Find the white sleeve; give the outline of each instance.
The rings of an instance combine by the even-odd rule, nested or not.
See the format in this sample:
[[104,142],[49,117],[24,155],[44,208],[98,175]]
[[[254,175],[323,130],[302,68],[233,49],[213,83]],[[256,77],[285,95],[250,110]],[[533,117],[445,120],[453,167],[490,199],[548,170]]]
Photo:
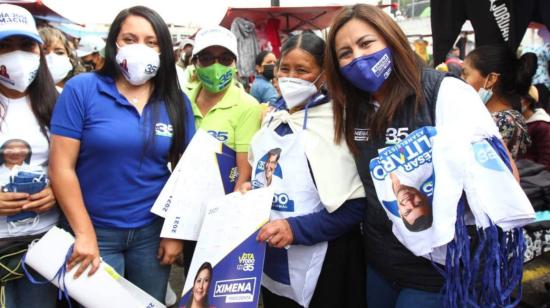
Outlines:
[[445,77],[441,83],[437,97],[436,108],[436,127],[438,132],[446,132],[452,135],[460,135],[470,141],[474,142],[484,138],[495,136],[500,136],[499,130],[486,107],[481,100],[477,92],[469,85],[465,82],[453,77]]

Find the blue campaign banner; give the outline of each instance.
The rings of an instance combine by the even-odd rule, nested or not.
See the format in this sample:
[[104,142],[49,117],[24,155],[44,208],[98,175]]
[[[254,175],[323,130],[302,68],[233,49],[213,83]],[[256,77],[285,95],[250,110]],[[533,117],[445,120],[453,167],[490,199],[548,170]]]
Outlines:
[[259,230],[258,229],[227,255],[217,264],[213,266],[207,259],[197,260],[194,259],[192,263],[201,264],[196,273],[189,273],[188,279],[193,279],[193,287],[182,296],[179,306],[183,308],[190,308],[193,301],[201,307],[240,307],[244,308],[251,307],[257,307],[258,303],[265,255],[265,243],[256,240]]
[[235,186],[238,176],[236,165],[236,152],[224,144],[222,144],[222,148],[220,153],[216,153],[216,158],[225,193],[226,194],[230,193],[234,191]]

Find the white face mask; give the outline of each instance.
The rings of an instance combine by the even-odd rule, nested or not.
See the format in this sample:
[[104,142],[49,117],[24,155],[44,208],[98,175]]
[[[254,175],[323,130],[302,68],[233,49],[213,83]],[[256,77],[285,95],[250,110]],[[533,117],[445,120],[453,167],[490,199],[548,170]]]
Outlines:
[[8,234],[13,235],[17,235],[31,230],[36,226],[37,226],[40,221],[40,215],[36,215],[36,216],[21,220],[15,221],[6,221],[7,223],[7,228]]
[[34,53],[18,50],[1,55],[0,56],[0,83],[9,88],[22,93],[26,91],[28,87],[34,80],[37,74],[40,63],[40,56]]
[[[288,110],[301,104],[316,93],[318,92],[317,88],[314,83],[302,79],[289,77],[282,77],[278,79],[280,91],[286,103]],[[319,78],[319,75],[315,81]]]
[[68,56],[55,54],[56,53],[52,52],[45,56],[48,67],[53,79],[55,84],[56,84],[63,80],[73,68],[73,66]]
[[129,44],[119,48],[116,56],[116,60],[124,77],[133,85],[136,86],[142,85],[152,78],[157,74],[160,63],[159,53],[158,53],[153,49],[143,44]]

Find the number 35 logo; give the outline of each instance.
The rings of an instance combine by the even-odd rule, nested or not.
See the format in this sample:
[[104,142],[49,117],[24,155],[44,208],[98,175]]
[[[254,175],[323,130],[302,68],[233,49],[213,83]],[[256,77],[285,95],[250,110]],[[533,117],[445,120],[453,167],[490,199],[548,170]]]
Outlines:
[[207,132],[215,138],[222,142],[226,142],[228,139],[228,132],[225,132],[219,131],[210,130]]
[[388,128],[386,131],[386,143],[389,144],[397,144],[408,136],[408,127],[403,127],[399,128]]

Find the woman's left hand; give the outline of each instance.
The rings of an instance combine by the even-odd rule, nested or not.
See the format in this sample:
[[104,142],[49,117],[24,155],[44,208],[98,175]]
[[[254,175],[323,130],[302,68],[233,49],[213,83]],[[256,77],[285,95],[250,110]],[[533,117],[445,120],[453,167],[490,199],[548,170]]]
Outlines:
[[27,204],[23,205],[22,210],[25,211],[33,211],[37,213],[43,213],[49,210],[55,206],[56,200],[53,192],[50,186],[37,193],[29,196],[28,200],[30,201]]
[[283,248],[292,244],[293,240],[293,235],[291,227],[286,219],[280,219],[278,220],[270,221],[262,227],[256,240],[265,241],[272,247]]
[[181,240],[166,238],[161,238],[158,250],[157,257],[162,265],[170,265],[174,263],[179,255],[183,252],[183,241]]

